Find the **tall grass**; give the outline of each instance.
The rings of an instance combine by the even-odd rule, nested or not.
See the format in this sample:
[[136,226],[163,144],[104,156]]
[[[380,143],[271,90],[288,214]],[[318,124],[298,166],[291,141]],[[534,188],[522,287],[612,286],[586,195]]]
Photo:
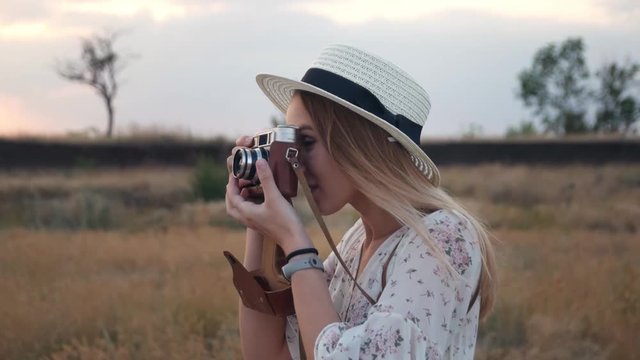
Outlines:
[[508,230],[497,233],[504,242],[499,251],[501,283],[499,300],[493,315],[481,326],[478,359],[633,359],[635,355],[635,334],[640,333],[640,266],[637,261],[640,250],[640,245],[635,234],[606,234],[595,232],[580,231],[569,233],[557,230],[527,231]]
[[[221,254],[223,248],[241,256],[243,249],[243,230],[225,214],[223,202],[191,202],[192,168],[146,168],[142,169],[86,169],[62,172],[0,173],[0,310],[0,359],[239,359],[237,320],[237,297],[231,284],[230,271]],[[638,219],[640,212],[640,166],[614,165],[598,167],[574,166],[560,168],[487,165],[475,167],[449,167],[442,169],[445,187],[492,226],[496,237],[501,283],[495,312],[481,325],[476,357],[482,359],[636,359],[636,337],[640,332],[640,253]],[[334,237],[339,238],[356,216],[350,208],[328,219]],[[312,237],[325,255],[329,251],[307,209],[297,201]]]
[[0,241],[1,287],[3,291],[0,321],[0,359],[30,359],[45,358],[58,359],[137,358],[142,359],[237,358],[236,296],[229,284],[229,269],[221,260],[221,249],[228,249],[240,254],[242,243],[238,232],[204,227],[196,229],[175,227],[165,232],[155,231],[132,233],[90,231],[53,233],[13,230],[4,232]]

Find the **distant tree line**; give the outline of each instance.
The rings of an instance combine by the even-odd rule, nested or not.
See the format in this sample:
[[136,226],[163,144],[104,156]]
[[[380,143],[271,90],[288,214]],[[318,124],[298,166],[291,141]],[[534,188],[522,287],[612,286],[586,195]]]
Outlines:
[[[613,62],[605,63],[594,73],[596,82],[592,80],[584,55],[585,46],[581,38],[569,38],[558,44],[550,43],[535,52],[531,66],[518,73],[518,85],[517,96],[532,112],[533,120],[525,120],[507,130],[507,137],[534,135],[540,133],[550,134],[558,136],[589,133],[630,134],[638,132],[637,124],[640,119],[640,64],[630,60],[623,63]],[[113,136],[115,111],[113,103],[119,89],[118,74],[125,68],[127,57],[114,50],[114,43],[120,34],[114,32],[83,39],[80,60],[67,60],[57,65],[56,71],[63,79],[91,86],[104,102],[107,112],[106,138]],[[483,130],[472,123],[463,137],[472,139]],[[272,117],[271,124],[276,127],[284,118]]]
[[539,121],[540,131],[533,121],[524,121],[508,129],[507,136],[533,135],[539,132],[560,136],[565,135],[589,133],[608,133],[629,134],[637,132],[636,124],[640,118],[640,64],[629,60],[624,63],[612,62],[603,64],[595,73],[597,87],[593,89],[593,82],[584,55],[585,47],[582,38],[570,38],[559,44],[550,43],[539,49],[535,54],[531,66],[518,74],[519,86],[517,96],[533,113],[534,119]]

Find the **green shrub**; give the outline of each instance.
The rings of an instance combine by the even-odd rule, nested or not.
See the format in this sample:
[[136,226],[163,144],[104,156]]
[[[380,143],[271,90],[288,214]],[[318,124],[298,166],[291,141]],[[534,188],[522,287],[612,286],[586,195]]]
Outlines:
[[91,170],[96,169],[97,165],[97,164],[96,160],[88,157],[81,156],[77,156],[74,160],[74,168],[78,169],[79,170]]
[[193,173],[191,184],[192,192],[195,199],[201,199],[207,201],[220,199],[224,199],[226,190],[226,186],[228,179],[228,173],[226,168],[215,163],[212,159],[205,157],[198,158],[198,160]]

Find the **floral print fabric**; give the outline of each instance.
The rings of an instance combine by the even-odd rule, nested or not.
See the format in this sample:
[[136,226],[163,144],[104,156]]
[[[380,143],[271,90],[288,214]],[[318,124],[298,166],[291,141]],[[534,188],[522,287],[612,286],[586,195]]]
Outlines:
[[[481,258],[479,246],[466,220],[452,212],[440,210],[425,216],[424,221],[427,231],[442,251],[446,259],[456,273],[451,273],[434,252],[415,231],[405,226],[395,232],[379,247],[358,277],[358,282],[377,302],[371,305],[339,264],[333,252],[324,262],[330,294],[341,321],[327,325],[321,332],[316,340],[314,352],[316,359],[473,359],[477,334],[479,311],[479,300],[467,311],[477,284],[481,268]],[[351,272],[355,274],[359,263],[360,251],[365,235],[363,223],[359,219],[345,235],[338,248]],[[298,326],[295,316],[289,316],[287,324],[286,337],[293,360],[299,359]],[[382,266],[391,255],[386,276],[386,286],[382,287]]]

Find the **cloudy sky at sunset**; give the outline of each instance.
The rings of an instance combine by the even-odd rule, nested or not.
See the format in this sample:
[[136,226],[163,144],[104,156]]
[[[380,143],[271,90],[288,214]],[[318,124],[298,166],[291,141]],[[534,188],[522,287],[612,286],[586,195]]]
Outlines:
[[125,130],[133,124],[185,131],[200,136],[251,134],[269,125],[269,118],[277,112],[255,85],[254,75],[263,71],[298,79],[320,50],[328,43],[351,44],[381,55],[411,73],[430,94],[434,106],[422,136],[457,136],[472,124],[479,124],[487,135],[502,135],[507,127],[527,118],[529,114],[515,98],[517,72],[530,65],[533,53],[546,43],[563,41],[568,37],[581,36],[586,42],[589,65],[592,71],[608,61],[640,60],[640,2],[636,0],[540,0],[536,1],[470,0],[435,1],[401,0],[238,0],[216,1],[192,0],[1,0],[0,5],[0,134],[58,134],[90,128],[105,129],[106,115],[101,99],[86,86],[63,81],[54,72],[55,60],[79,56],[80,38],[102,31],[125,30],[116,43],[116,50],[134,55],[122,75],[122,88],[115,101],[117,130]]

